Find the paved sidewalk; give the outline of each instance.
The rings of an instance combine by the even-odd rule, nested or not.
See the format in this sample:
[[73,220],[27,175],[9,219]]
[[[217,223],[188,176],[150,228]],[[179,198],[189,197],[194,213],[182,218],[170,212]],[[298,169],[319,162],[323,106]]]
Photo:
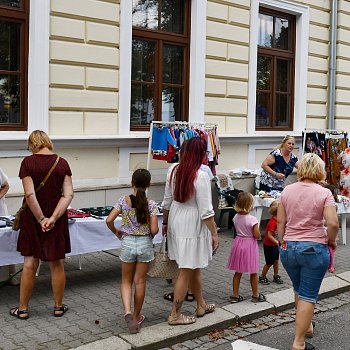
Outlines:
[[[119,259],[104,252],[82,256],[82,271],[77,269],[78,259],[74,257],[66,259],[67,284],[64,302],[71,308],[63,318],[53,318],[52,309],[53,305],[48,266],[43,263],[30,304],[30,320],[17,320],[8,314],[10,308],[18,305],[19,288],[10,286],[0,287],[0,349],[53,349],[58,350],[76,348],[82,345],[92,343],[85,349],[123,349],[122,344],[134,345],[139,348],[157,349],[205,334],[214,328],[225,327],[233,324],[239,317],[243,319],[261,316],[271,312],[276,307],[284,309],[292,305],[292,292],[287,290],[291,288],[290,282],[282,266],[280,274],[285,282],[282,286],[272,282],[269,286],[261,286],[261,291],[269,296],[269,303],[254,304],[250,302],[251,293],[248,275],[243,275],[241,283],[240,293],[247,301],[234,305],[229,305],[229,297],[232,293],[232,272],[225,268],[232,242],[232,232],[227,231],[220,233],[221,246],[209,267],[203,271],[203,288],[205,299],[209,302],[215,302],[219,308],[216,312],[201,319],[194,325],[187,327],[170,327],[165,323],[172,304],[162,299],[163,294],[172,289],[165,280],[148,278],[146,296],[143,312],[147,317],[143,328],[139,334],[132,336],[126,333],[127,329],[124,322],[120,293],[121,272]],[[322,297],[350,289],[348,274],[340,274],[350,270],[350,246],[339,245],[335,255],[336,274],[343,278],[335,277],[332,273],[325,277],[331,277]],[[186,302],[183,309],[192,315],[195,310],[195,303]],[[264,263],[261,242],[259,242],[261,267]],[[94,342],[104,339],[102,347]],[[289,295],[287,304],[285,295]],[[118,255],[118,250],[112,252]],[[272,277],[272,270],[268,275]],[[242,307],[242,311],[237,310]]]

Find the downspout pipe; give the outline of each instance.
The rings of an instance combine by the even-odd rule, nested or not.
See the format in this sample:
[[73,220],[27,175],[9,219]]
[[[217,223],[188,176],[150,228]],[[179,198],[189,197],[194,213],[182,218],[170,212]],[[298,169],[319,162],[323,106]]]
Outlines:
[[335,122],[334,118],[335,112],[335,96],[336,84],[335,86],[336,80],[336,59],[337,37],[337,26],[338,4],[338,0],[332,0],[331,17],[330,45],[329,70],[329,79],[328,102],[328,129],[335,129]]

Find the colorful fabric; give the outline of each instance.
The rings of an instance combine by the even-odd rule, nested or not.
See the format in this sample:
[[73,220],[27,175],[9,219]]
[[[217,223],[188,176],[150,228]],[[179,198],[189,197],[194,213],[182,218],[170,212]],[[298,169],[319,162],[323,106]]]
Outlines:
[[326,164],[326,142],[325,137],[326,135],[324,133],[314,132],[304,134],[303,132],[303,136],[305,139],[305,143],[304,152],[307,153],[312,153],[316,154],[321,157],[321,158]]
[[330,134],[327,144],[327,161],[326,165],[327,181],[330,184],[335,186],[339,189],[340,177],[340,170],[341,166],[339,162],[338,163],[338,158],[340,154],[347,146],[346,136],[345,138],[344,136],[340,137],[339,136],[332,138]]
[[340,187],[339,187],[341,195],[346,197],[350,197],[350,148],[346,148],[345,150],[341,152],[340,157],[341,168],[340,171]]
[[152,146],[151,144],[154,159],[163,159],[161,158],[155,158],[158,157],[166,157],[168,153],[168,145],[169,143],[172,147],[176,147],[176,143],[170,132],[168,128],[153,128],[152,139]]
[[[124,197],[119,198],[118,202],[115,204],[114,208],[121,212],[122,218],[121,229],[125,234],[130,235],[151,235],[150,229],[150,225],[146,224],[139,224],[137,220],[136,213],[136,209],[128,205],[125,199],[125,195]],[[158,213],[158,209],[157,204],[153,201],[149,199],[148,204],[149,211],[151,216],[156,216]]]

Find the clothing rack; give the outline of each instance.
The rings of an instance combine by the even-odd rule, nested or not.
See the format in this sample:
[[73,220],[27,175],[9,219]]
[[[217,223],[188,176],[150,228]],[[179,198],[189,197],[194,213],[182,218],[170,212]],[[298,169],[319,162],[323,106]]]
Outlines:
[[337,133],[342,134],[340,133],[344,133],[346,132],[342,130],[330,129],[318,129],[310,128],[306,128],[305,127],[304,132],[308,132],[312,133],[310,132],[327,133]]
[[319,129],[309,128],[305,128],[303,132],[304,134],[302,148],[302,156],[303,156],[305,152],[306,134],[307,133],[322,133],[327,134],[325,133],[332,134],[345,134],[346,132],[342,130],[330,129]]
[[150,168],[150,164],[152,151],[152,146],[153,128],[156,127],[160,127],[177,126],[181,127],[182,126],[188,128],[204,128],[207,130],[211,130],[217,128],[217,124],[211,123],[192,122],[178,121],[173,122],[159,121],[152,121],[150,125],[150,133],[148,149],[147,166],[147,170],[151,169]]

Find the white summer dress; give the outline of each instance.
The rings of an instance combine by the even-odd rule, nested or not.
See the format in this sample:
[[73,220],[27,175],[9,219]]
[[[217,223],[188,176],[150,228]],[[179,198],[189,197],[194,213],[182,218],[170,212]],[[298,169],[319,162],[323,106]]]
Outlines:
[[[210,232],[203,220],[214,216],[212,203],[211,186],[208,174],[201,170],[198,171],[197,176],[194,183],[195,187],[195,192],[192,198],[188,199],[184,204],[173,200],[174,184],[174,175],[170,185],[170,178],[172,170],[178,164],[174,164],[168,169],[163,205],[164,209],[169,210],[167,238],[169,258],[176,261],[179,267],[193,269],[206,267],[212,258],[212,241]],[[176,175],[176,168],[173,174]]]

